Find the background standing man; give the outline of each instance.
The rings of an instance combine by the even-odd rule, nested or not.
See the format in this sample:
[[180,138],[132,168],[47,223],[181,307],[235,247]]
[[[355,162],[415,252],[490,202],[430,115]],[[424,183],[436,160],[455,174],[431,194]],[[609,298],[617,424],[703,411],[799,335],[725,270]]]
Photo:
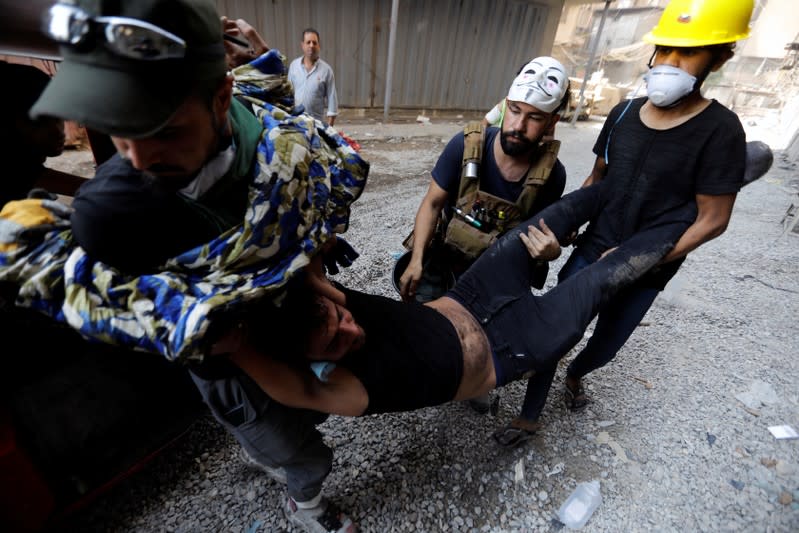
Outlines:
[[[699,89],[709,74],[718,70],[732,57],[735,42],[749,35],[749,22],[753,7],[753,0],[672,0],[665,9],[657,26],[643,38],[655,46],[646,77],[648,96],[620,103],[611,111],[593,148],[597,158],[584,187],[604,180],[608,197],[605,206],[578,241],[575,249],[559,274],[561,281],[594,262],[644,225],[671,221],[682,205],[695,204],[696,216],[671,252],[643,278],[617,295],[600,311],[594,332],[585,347],[569,365],[565,381],[565,398],[568,407],[575,412],[588,404],[581,381],[585,375],[611,361],[633,332],[659,293],[675,274],[689,252],[722,234],[729,221],[737,193],[744,182],[746,151],[745,133],[737,115],[716,101],[703,97]],[[531,378],[520,415],[498,439],[502,444],[515,445],[524,436],[536,430],[555,371],[554,365],[548,373],[541,373]]]
[[288,75],[294,89],[295,103],[304,105],[306,113],[321,121],[333,126],[338,112],[338,103],[333,70],[330,65],[320,58],[320,39],[318,31],[313,28],[306,28],[303,32],[301,45],[303,52],[303,56],[297,58],[290,64]]

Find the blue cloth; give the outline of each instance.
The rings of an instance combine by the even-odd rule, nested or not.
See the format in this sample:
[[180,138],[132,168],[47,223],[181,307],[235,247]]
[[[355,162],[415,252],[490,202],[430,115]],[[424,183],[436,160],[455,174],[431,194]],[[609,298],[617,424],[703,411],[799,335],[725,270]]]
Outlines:
[[242,222],[209,241],[167,260],[159,272],[137,275],[126,274],[87,255],[75,242],[69,229],[21,239],[13,250],[0,253],[0,279],[21,285],[17,304],[33,308],[70,325],[87,338],[161,354],[171,360],[201,360],[207,348],[206,334],[215,315],[230,312],[254,298],[277,297],[283,287],[334,234],[347,230],[351,205],[363,191],[369,166],[332,128],[325,129],[306,116],[291,116],[283,107],[258,98],[282,100],[289,96],[284,64],[278,51],[272,49],[266,56],[234,70],[237,82],[234,91],[253,103],[253,108],[264,129],[257,145],[248,194],[248,206]]
[[310,363],[310,369],[317,377],[321,382],[327,382],[330,374],[336,367],[335,363],[323,361],[319,361]]

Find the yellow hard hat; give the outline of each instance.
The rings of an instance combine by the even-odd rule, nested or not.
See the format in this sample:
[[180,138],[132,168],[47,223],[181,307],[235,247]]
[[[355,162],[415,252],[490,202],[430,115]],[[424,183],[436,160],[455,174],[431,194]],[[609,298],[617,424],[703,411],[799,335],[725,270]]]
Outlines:
[[753,0],[671,0],[664,10],[658,24],[643,37],[644,41],[656,45],[678,47],[696,47],[735,42],[749,36],[749,23],[753,8]]

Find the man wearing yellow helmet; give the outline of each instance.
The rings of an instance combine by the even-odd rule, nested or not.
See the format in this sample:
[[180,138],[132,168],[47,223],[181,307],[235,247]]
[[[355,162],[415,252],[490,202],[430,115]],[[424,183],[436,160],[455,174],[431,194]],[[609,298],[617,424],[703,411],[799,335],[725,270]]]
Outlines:
[[[576,248],[559,274],[562,281],[598,259],[637,231],[672,221],[678,208],[694,203],[696,217],[670,253],[638,283],[613,298],[599,314],[594,334],[568,368],[565,383],[566,403],[571,410],[581,409],[588,404],[581,382],[582,377],[612,360],[638,325],[659,292],[676,272],[687,253],[725,232],[736,196],[743,182],[746,148],[744,131],[737,116],[718,102],[701,96],[700,87],[710,73],[719,70],[733,55],[734,41],[747,38],[753,0],[672,0],[665,9],[658,24],[643,40],[656,45],[646,77],[648,96],[621,103],[611,111],[593,149],[598,158],[583,186],[605,180],[609,193],[604,207],[577,242]],[[494,434],[501,444],[514,445],[538,428],[537,420],[544,405],[555,371],[554,364],[549,373],[541,373],[531,379],[520,415],[506,428]]]

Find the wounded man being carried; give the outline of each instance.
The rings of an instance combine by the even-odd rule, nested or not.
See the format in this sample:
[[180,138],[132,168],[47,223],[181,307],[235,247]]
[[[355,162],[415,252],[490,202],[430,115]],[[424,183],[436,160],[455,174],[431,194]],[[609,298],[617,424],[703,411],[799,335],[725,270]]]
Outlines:
[[[271,328],[278,323],[288,339],[307,338],[308,343],[275,343],[259,336],[258,315],[220,340],[211,351],[226,355],[256,381],[267,394],[286,405],[351,416],[409,410],[474,397],[548,367],[567,353],[579,340],[603,301],[641,276],[664,257],[685,230],[696,207],[690,203],[683,208],[689,217],[678,216],[637,233],[601,260],[540,297],[530,292],[531,259],[518,230],[511,231],[494,244],[459,280],[446,296],[425,304],[407,304],[329,284],[319,269],[309,275],[308,284],[289,290],[286,306],[268,317]],[[573,192],[538,214],[561,241],[595,214],[602,204],[602,184]],[[523,229],[535,223],[532,219],[518,227]]]

